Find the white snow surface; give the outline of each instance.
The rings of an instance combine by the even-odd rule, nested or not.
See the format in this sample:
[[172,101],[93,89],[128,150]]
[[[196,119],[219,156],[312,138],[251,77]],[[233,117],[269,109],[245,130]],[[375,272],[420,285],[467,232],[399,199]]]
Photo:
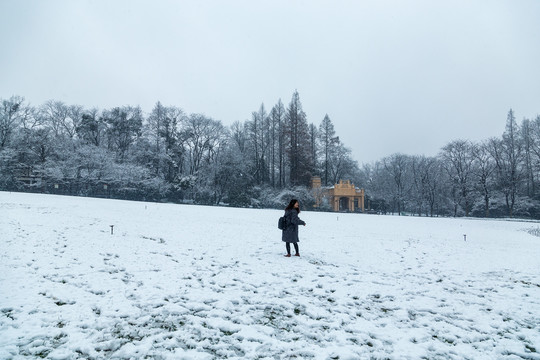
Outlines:
[[300,228],[300,257],[284,258],[285,247],[276,223],[282,211],[149,203],[76,197],[0,192],[0,359],[46,358],[51,359],[468,359],[540,359],[540,240],[537,222],[440,218],[428,218],[327,213],[303,211],[299,215],[308,225]]

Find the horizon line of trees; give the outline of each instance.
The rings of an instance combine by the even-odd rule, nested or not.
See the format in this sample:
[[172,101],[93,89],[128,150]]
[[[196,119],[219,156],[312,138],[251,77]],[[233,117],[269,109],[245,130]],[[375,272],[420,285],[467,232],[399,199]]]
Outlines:
[[[513,109],[508,112],[505,131],[500,138],[492,138],[477,143],[466,140],[454,140],[443,146],[437,156],[429,157],[396,153],[361,167],[352,159],[351,150],[342,143],[329,116],[325,116],[318,126],[309,122],[301,104],[299,93],[295,91],[286,107],[280,99],[268,112],[263,102],[251,115],[251,119],[225,126],[220,121],[199,113],[187,113],[175,106],[164,106],[158,101],[147,115],[139,107],[123,106],[109,109],[87,108],[52,100],[36,107],[26,103],[22,96],[0,99],[0,190],[31,191],[86,196],[104,196],[124,199],[283,208],[291,197],[299,198],[307,209],[313,205],[314,199],[309,187],[312,176],[321,176],[323,186],[330,186],[342,179],[349,179],[366,190],[366,209],[382,213],[412,214],[422,216],[525,217],[540,219],[540,115],[533,120],[525,118],[518,125]],[[330,210],[328,203],[323,203],[320,210]]]
[[123,199],[221,204],[237,206],[282,207],[290,196],[296,196],[307,204],[314,203],[308,186],[313,175],[322,174],[323,184],[332,184],[342,178],[353,178],[358,170],[358,165],[351,157],[351,151],[341,142],[328,115],[323,118],[319,126],[309,124],[301,103],[299,93],[295,91],[287,107],[279,100],[268,112],[263,104],[251,114],[251,119],[225,126],[219,121],[200,113],[187,113],[175,106],[165,106],[158,101],[149,114],[144,114],[140,107],[128,106],[114,107],[110,109],[87,108],[77,105],[68,105],[60,101],[50,100],[39,106],[30,106],[21,95],[0,100],[0,190],[30,191],[87,196],[105,196]]
[[540,115],[533,120],[524,118],[519,125],[511,108],[507,115],[505,131],[500,138],[494,137],[478,142],[463,140],[454,140],[445,145],[437,156],[430,157],[393,154],[372,164],[364,165],[360,172],[360,183],[364,183],[370,198],[369,207],[384,212],[408,213],[420,216],[434,216],[519,217],[540,219]]

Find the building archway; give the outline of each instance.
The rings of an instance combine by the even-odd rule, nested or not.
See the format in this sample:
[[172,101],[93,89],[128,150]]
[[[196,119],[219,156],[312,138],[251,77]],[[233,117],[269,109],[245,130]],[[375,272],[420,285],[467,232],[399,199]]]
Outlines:
[[349,211],[350,209],[350,199],[347,197],[340,197],[339,200],[339,211]]

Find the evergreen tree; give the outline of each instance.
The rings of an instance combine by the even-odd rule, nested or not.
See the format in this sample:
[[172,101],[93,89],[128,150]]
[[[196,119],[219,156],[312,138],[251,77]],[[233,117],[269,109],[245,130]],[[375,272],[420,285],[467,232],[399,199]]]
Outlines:
[[291,185],[302,185],[307,186],[311,180],[312,170],[310,161],[309,140],[309,130],[306,115],[302,109],[302,106],[298,92],[295,91],[287,109],[286,120],[286,134],[288,146],[288,154],[290,170],[290,181]]
[[83,113],[81,117],[81,121],[76,128],[77,135],[80,140],[87,144],[91,144],[97,147],[101,146],[104,137],[107,129],[107,126],[104,121],[103,117],[99,115],[99,111],[96,107]]
[[252,112],[252,118],[251,122],[248,122],[250,145],[252,149],[253,162],[253,171],[255,180],[257,184],[261,184],[269,180],[269,166],[268,162],[270,150],[270,142],[271,138],[270,127],[270,119],[269,119],[263,103],[257,112]]
[[117,153],[118,159],[121,162],[125,161],[127,153],[132,144],[141,136],[142,132],[143,118],[141,109],[138,107],[125,106],[123,107],[116,107],[109,111],[105,111],[103,115],[103,121],[108,125],[107,132],[108,148]]
[[513,213],[520,184],[523,179],[523,170],[521,165],[523,160],[523,148],[520,139],[520,130],[515,119],[514,113],[511,108],[507,116],[506,128],[501,140],[496,139],[492,139],[490,149],[491,153],[496,165],[499,187],[503,194],[504,194],[508,216],[513,217]]
[[[273,143],[272,150],[273,154],[272,159],[273,169],[277,168],[277,174],[278,178],[277,185],[280,189],[285,185],[286,163],[285,149],[286,129],[286,124],[285,120],[286,116],[286,110],[280,98],[277,104],[272,109],[270,115],[272,130],[272,145]],[[272,176],[272,186],[276,186],[275,176],[273,171]]]
[[330,167],[330,157],[332,151],[339,139],[335,134],[334,126],[327,113],[319,126],[319,140],[321,145],[322,161],[323,174],[322,179],[322,183],[325,187],[329,185]]

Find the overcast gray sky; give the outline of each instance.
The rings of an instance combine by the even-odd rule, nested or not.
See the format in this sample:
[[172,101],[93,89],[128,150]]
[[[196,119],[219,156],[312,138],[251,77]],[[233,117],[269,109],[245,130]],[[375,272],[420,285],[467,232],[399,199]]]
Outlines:
[[508,109],[513,108],[518,121],[540,115],[540,0],[446,0],[309,1],[287,0],[260,1],[212,0],[205,1],[63,0],[1,0],[0,99],[19,94],[35,106],[52,99],[101,109],[124,105],[140,105],[147,114],[158,100],[164,104],[178,106],[188,113],[203,113],[228,125],[237,120],[246,121],[263,102],[268,112],[280,97],[287,106],[294,91],[298,91],[309,122],[319,125],[327,112],[338,134],[361,165],[394,153],[434,155],[449,141],[459,139],[480,140],[503,134]]

